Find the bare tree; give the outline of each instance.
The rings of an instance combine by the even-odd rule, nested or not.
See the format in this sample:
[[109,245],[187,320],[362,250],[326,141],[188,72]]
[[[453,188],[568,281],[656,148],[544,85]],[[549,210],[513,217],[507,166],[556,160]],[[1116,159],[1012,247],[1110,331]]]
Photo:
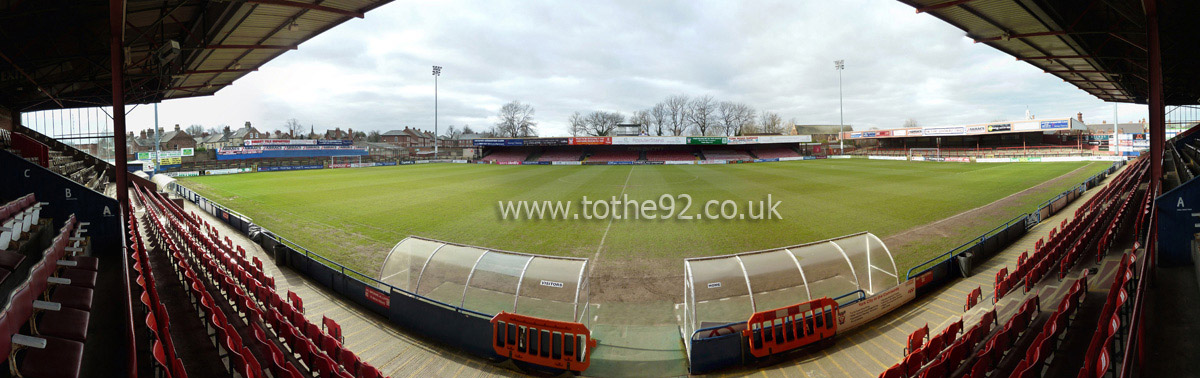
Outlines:
[[444,136],[451,138],[449,139],[457,139],[457,137],[461,135],[461,132],[457,130],[455,126],[453,125],[449,125],[446,129]]
[[372,131],[367,135],[366,140],[369,142],[380,142],[382,141],[382,137],[380,132],[378,131]]
[[200,136],[204,131],[203,125],[197,124],[192,124],[185,129],[186,133],[193,136]]
[[904,121],[903,126],[905,128],[914,128],[919,126],[918,121],[913,118],[909,118]]
[[610,136],[618,124],[623,123],[625,119],[624,115],[616,112],[598,111],[594,111],[587,114],[584,119],[586,126],[586,133],[593,136]]
[[461,130],[461,134],[474,134],[475,132],[476,131],[472,130],[468,124],[464,124]]
[[717,106],[716,120],[720,130],[727,136],[734,135],[738,126],[740,110],[738,108],[740,104],[730,101],[722,101]]
[[650,126],[653,122],[652,117],[649,110],[639,110],[634,113],[630,120],[630,121],[639,125],[639,135],[648,135]]
[[709,135],[715,125],[715,115],[717,107],[717,103],[711,95],[705,95],[694,99],[689,103],[687,119],[691,126],[697,130],[699,135]]
[[668,123],[669,111],[666,104],[662,102],[660,102],[650,109],[649,113],[652,122],[655,135],[660,136],[664,135],[664,126]]
[[748,126],[753,126],[756,116],[754,109],[746,104],[737,102],[725,101],[718,104],[717,108],[716,121],[726,136],[741,135],[745,133],[744,128]]
[[502,106],[498,113],[499,120],[496,124],[497,132],[503,135],[511,137],[529,137],[536,136],[536,127],[537,123],[534,119],[535,110],[531,105],[523,104],[515,100]]
[[587,121],[583,115],[577,111],[570,116],[568,120],[569,122],[570,132],[572,136],[578,136],[581,134],[587,134]]
[[688,127],[688,115],[690,111],[689,102],[689,97],[685,95],[675,95],[667,98],[664,102],[668,115],[669,129],[671,135],[678,136],[683,135]]
[[739,105],[737,115],[737,129],[734,135],[744,135],[758,129],[756,126],[757,113],[754,108],[744,104]]
[[304,139],[300,137],[306,133],[303,129],[303,125],[295,118],[290,118],[285,122],[284,129],[287,130],[294,139]]
[[767,111],[763,111],[761,114],[759,124],[761,127],[761,132],[766,133],[783,133],[783,119],[776,113]]

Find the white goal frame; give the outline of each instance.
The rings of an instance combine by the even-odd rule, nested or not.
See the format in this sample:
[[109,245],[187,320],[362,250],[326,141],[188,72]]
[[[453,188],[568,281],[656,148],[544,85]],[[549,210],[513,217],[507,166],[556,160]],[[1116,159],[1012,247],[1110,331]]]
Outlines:
[[[358,164],[362,163],[362,155],[335,155],[331,157],[330,164]],[[349,159],[343,161],[339,161],[339,158]],[[354,161],[350,161],[351,157]]]
[[[930,157],[941,157],[940,152],[940,148],[909,148],[908,155],[910,158],[920,153],[921,156]],[[923,152],[929,152],[932,151],[932,156]]]

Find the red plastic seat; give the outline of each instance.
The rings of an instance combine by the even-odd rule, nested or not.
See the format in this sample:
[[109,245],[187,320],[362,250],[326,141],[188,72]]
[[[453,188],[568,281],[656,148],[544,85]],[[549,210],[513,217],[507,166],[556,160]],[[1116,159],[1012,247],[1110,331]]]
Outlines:
[[905,378],[905,373],[904,368],[902,364],[895,364],[880,374],[879,378]]
[[338,354],[338,362],[347,370],[351,372],[357,372],[361,363],[360,358],[353,352],[342,347]]
[[368,363],[364,362],[360,366],[358,373],[358,378],[385,378],[379,370]]

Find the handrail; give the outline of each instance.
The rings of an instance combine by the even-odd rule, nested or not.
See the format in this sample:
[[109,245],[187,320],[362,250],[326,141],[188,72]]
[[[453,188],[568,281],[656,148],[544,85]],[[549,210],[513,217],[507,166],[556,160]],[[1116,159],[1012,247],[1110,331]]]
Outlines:
[[[1121,378],[1127,378],[1132,376],[1133,372],[1134,359],[1142,355],[1141,347],[1138,343],[1144,326],[1144,315],[1145,297],[1152,268],[1156,263],[1155,255],[1157,251],[1156,245],[1157,233],[1154,229],[1157,225],[1157,214],[1156,207],[1152,205],[1150,210],[1148,228],[1145,238],[1145,256],[1140,260],[1142,265],[1140,269],[1133,305],[1131,310],[1129,332],[1126,338],[1120,371],[1118,375]],[[1147,196],[1156,197],[1159,189],[1152,184],[1154,192]]]
[[[932,265],[947,260],[949,256],[958,252],[968,246],[972,247],[983,243],[990,237],[995,235],[993,232],[1009,227],[1019,219],[1023,220],[1031,214],[1024,213],[991,230],[986,232],[980,236],[973,239],[936,257],[930,259],[909,269],[906,273],[906,280],[913,278],[913,271],[920,267],[927,265]],[[919,272],[918,275],[934,268],[931,266]]]
[[130,203],[124,203],[122,206],[121,216],[125,219],[121,222],[122,226],[123,234],[120,248],[121,252],[122,272],[124,279],[123,288],[125,299],[125,310],[127,315],[128,337],[127,341],[129,345],[127,361],[129,378],[138,378],[137,348],[133,310],[133,300],[130,286],[132,281],[129,272],[129,253],[127,242],[130,236],[127,223],[128,221],[128,215],[132,208]]

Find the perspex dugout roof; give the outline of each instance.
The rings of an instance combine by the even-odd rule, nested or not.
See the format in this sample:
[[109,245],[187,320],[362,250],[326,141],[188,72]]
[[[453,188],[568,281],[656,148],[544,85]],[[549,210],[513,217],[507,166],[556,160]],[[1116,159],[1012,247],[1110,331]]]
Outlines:
[[562,321],[579,321],[587,305],[588,296],[586,271],[588,262],[586,258],[561,257],[529,254],[472,246],[412,236],[399,242],[385,259],[380,280],[402,290],[449,305],[487,314],[494,314],[504,311]]

